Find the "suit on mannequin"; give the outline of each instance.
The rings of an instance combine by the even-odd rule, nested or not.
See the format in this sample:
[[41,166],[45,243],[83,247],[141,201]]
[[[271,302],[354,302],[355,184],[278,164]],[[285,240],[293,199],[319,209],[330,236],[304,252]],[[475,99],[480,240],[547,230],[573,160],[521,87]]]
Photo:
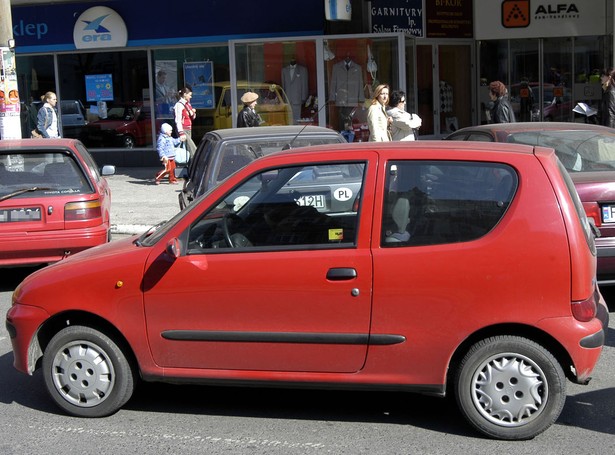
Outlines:
[[330,87],[329,100],[334,101],[337,106],[355,106],[365,101],[364,93],[363,74],[363,68],[354,62],[348,57],[347,58],[333,65]]
[[283,68],[281,74],[282,85],[290,102],[292,109],[294,124],[301,118],[301,106],[308,96],[308,74],[307,70],[304,66],[297,64],[293,58],[288,66]]

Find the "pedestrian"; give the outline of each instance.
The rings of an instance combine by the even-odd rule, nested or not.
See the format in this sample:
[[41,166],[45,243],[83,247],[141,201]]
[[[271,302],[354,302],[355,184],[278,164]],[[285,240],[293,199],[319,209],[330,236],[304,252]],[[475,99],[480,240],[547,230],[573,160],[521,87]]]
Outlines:
[[512,107],[508,99],[508,92],[505,85],[499,81],[494,81],[489,84],[489,95],[493,105],[491,109],[491,123],[511,123],[516,121]]
[[256,113],[255,108],[259,94],[249,91],[247,91],[242,95],[241,100],[244,106],[242,110],[238,113],[237,120],[237,127],[256,127],[260,126],[263,122],[260,116]]
[[[34,131],[45,138],[60,138],[58,116],[56,111],[57,97],[54,92],[49,91],[42,96],[41,100],[44,104],[38,112],[37,117],[37,129]],[[33,131],[33,136],[35,136]]]
[[157,142],[157,149],[160,159],[164,165],[164,169],[157,173],[155,177],[155,184],[158,185],[163,178],[168,175],[170,184],[177,184],[177,180],[175,176],[175,147],[187,139],[185,135],[179,138],[174,138],[172,135],[173,129],[171,125],[167,123],[162,123]]
[[369,139],[370,142],[377,141],[375,142],[391,141],[390,126],[392,122],[392,118],[387,115],[386,108],[388,104],[389,94],[389,86],[386,84],[382,84],[377,86],[374,92],[371,103],[368,109],[367,119],[368,127],[370,132]]
[[394,141],[415,141],[418,137],[418,129],[422,124],[422,120],[418,115],[410,113],[405,110],[406,102],[406,96],[404,91],[393,91],[390,96],[389,109],[387,109],[388,116],[392,118],[391,129],[391,139]]
[[601,118],[601,125],[613,128],[615,128],[615,69],[611,68],[603,70],[601,74],[601,81],[603,92],[601,102],[601,108],[600,112]]
[[179,90],[179,101],[174,105],[175,120],[177,131],[180,138],[185,137],[185,143],[190,159],[196,150],[196,146],[191,136],[192,126],[193,121],[196,117],[196,110],[191,106],[190,101],[192,97],[192,89],[186,86]]

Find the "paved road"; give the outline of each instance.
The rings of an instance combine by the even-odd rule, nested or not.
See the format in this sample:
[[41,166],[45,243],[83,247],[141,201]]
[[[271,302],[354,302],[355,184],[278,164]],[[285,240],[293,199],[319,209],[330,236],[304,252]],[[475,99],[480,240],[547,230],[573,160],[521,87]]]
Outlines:
[[118,235],[143,233],[148,227],[170,218],[179,211],[178,194],[181,190],[183,181],[176,185],[170,185],[167,181],[155,186],[153,179],[160,168],[153,168],[121,167],[116,169],[115,175],[107,177],[112,193],[112,204],[111,215],[112,231],[115,239]]

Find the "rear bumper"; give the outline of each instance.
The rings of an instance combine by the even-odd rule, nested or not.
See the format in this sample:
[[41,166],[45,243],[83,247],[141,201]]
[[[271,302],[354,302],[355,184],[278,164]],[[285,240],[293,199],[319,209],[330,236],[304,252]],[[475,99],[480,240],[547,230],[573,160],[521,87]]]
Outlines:
[[106,243],[109,238],[109,225],[102,225],[97,227],[71,230],[47,231],[20,233],[15,235],[9,234],[0,236],[0,266],[33,265],[44,264],[59,261],[68,256],[92,247]]

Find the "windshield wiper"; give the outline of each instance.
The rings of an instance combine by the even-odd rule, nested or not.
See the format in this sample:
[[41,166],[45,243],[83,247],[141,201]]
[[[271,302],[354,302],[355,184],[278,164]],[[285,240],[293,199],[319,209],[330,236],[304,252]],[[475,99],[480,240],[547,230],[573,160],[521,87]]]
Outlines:
[[45,190],[49,190],[52,188],[41,187],[33,186],[35,187],[24,188],[0,197],[0,202],[20,195],[29,192],[41,191]]

